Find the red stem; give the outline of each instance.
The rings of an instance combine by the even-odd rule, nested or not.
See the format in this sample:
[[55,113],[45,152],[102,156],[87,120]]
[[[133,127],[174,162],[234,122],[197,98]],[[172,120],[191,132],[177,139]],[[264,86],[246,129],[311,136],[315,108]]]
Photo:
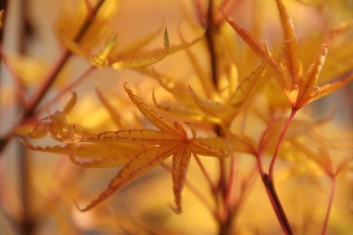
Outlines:
[[232,153],[231,155],[230,153],[230,160],[229,173],[227,182],[226,191],[225,202],[226,208],[231,208],[233,205],[231,199],[232,201],[232,192],[233,194],[235,183],[236,185],[235,181],[237,177],[237,173],[235,167],[236,163],[235,158]]
[[241,209],[243,205],[243,203],[247,198],[249,196],[250,192],[254,185],[256,178],[257,174],[256,174],[258,170],[257,169],[257,164],[255,164],[253,169],[251,170],[249,174],[241,184],[241,192],[240,196],[237,198],[235,203],[234,204],[233,211],[238,214]]
[[194,155],[196,161],[206,180],[209,185],[211,192],[214,193],[215,191],[215,186],[211,179],[210,175],[208,173],[205,168],[200,159],[197,155]]
[[263,174],[265,175],[261,176],[263,182],[265,186],[266,190],[276,215],[283,231],[286,235],[293,235],[293,233],[286,215],[282,205],[277,194],[273,180],[267,174]]
[[58,94],[49,101],[45,103],[45,105],[37,109],[35,113],[33,114],[37,115],[43,111],[48,107],[49,107],[56,102],[67,92],[72,90],[82,82],[83,82],[85,78],[97,68],[93,66],[91,66],[82,74],[72,83],[65,88],[61,90]]
[[224,199],[225,199],[226,193],[227,182],[226,171],[226,163],[224,159],[219,159],[219,176],[218,187],[220,191],[223,198]]
[[264,185],[268,196],[277,218],[280,224],[282,229],[285,233],[285,234],[290,235],[292,234],[290,226],[287,218],[282,206],[278,197],[272,180],[269,176],[269,175],[264,172],[263,166],[261,158],[262,154],[263,153],[259,152],[256,157],[259,172]]
[[24,84],[16,73],[13,67],[9,61],[9,59],[3,50],[3,45],[0,41],[0,58],[1,58],[3,63],[7,68],[14,82],[16,90],[16,93],[20,107],[20,108],[24,107],[25,101],[24,95],[25,91],[25,89]]
[[[258,153],[256,154],[256,158],[259,172],[261,176],[264,185],[274,211],[283,231],[287,235],[292,235],[293,233],[286,215],[278,196],[275,187],[273,177],[273,171],[272,175],[268,175],[264,170],[262,160],[262,156],[264,140],[267,133],[269,129],[266,129],[261,138]],[[277,154],[284,137],[285,133],[294,117],[297,110],[293,109],[292,110],[291,114],[282,131],[276,147],[276,149],[272,159],[271,164],[270,170],[273,169]]]
[[[61,53],[60,57],[51,71],[47,75],[43,82],[36,92],[31,98],[24,115],[24,119],[31,116],[42,99],[46,94],[51,86],[54,82],[71,55],[71,51],[64,49]],[[78,42],[82,39],[91,24],[95,18],[94,16],[98,13],[98,11],[105,1],[103,0],[99,0],[95,7],[91,9],[87,15],[85,20],[83,24],[77,33],[73,41]]]
[[328,206],[325,217],[322,231],[321,235],[325,235],[327,232],[328,225],[331,212],[333,204],[334,197],[336,186],[336,175],[331,175],[331,177],[330,177],[332,182],[331,185],[331,189],[329,199]]
[[61,53],[57,61],[45,78],[43,80],[39,87],[33,95],[31,96],[22,119],[24,120],[27,118],[32,116],[34,111],[48,91],[51,86],[54,82],[57,76],[60,72],[63,67],[66,63],[71,54],[72,53],[65,49]]
[[289,117],[281,133],[276,146],[275,151],[272,158],[270,165],[269,172],[269,176],[272,182],[273,180],[273,176],[275,164],[278,154],[279,151],[282,143],[284,139],[286,133],[290,125],[290,124],[294,118],[295,115],[297,111],[298,110],[293,108]]

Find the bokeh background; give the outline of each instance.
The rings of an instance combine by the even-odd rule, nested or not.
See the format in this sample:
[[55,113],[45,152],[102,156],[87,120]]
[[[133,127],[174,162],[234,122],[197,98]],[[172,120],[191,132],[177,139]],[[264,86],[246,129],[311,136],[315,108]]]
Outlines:
[[[217,225],[212,216],[202,204],[188,189],[184,189],[184,212],[180,215],[174,214],[170,208],[173,201],[171,174],[159,167],[142,177],[92,211],[84,213],[78,212],[73,201],[84,204],[97,195],[118,172],[118,168],[94,169],[84,169],[74,166],[66,157],[29,151],[24,148],[15,137],[0,155],[0,233],[8,235],[17,234],[170,234],[216,234]],[[61,45],[58,39],[58,22],[64,3],[74,5],[82,0],[10,0],[6,12],[6,21],[2,46],[2,52],[17,59],[15,70],[20,72],[26,89],[25,100],[37,88],[43,75],[54,63],[61,50]],[[197,35],[188,21],[198,22],[193,0],[118,0],[118,9],[110,25],[110,36],[117,33],[119,46],[123,48],[133,40],[152,32],[161,27],[168,27],[171,43],[181,43],[178,31],[182,31],[185,38],[190,40]],[[117,110],[128,119],[133,111],[121,85],[125,82],[135,85],[140,93],[149,94],[154,90],[163,98],[163,91],[159,91],[156,82],[133,70],[116,70],[109,68],[102,68],[93,72],[78,86],[74,88],[79,97],[77,105],[69,117],[73,120],[80,120],[80,125],[100,131],[114,130],[114,124],[109,118],[109,114],[100,103],[95,91],[98,86],[107,97],[121,97],[121,103],[116,103]],[[328,179],[319,174],[316,178],[296,176],[295,181],[279,171],[278,187],[290,219],[298,225],[298,231],[305,231],[309,234],[318,234],[318,228],[327,204]],[[299,42],[305,44],[305,39],[312,37],[344,20],[353,17],[353,0],[338,0],[306,1],[284,0],[298,32]],[[280,234],[279,226],[260,180],[255,177],[253,189],[237,220],[238,228],[237,234]],[[264,0],[241,1],[230,17],[245,27],[251,27],[254,19],[258,20],[262,30],[259,34],[270,47],[279,46],[281,37],[279,18],[274,1]],[[332,123],[334,130],[351,130],[353,117],[353,86],[349,87],[315,104],[311,109],[319,116],[329,115],[334,109],[336,113]],[[353,226],[353,192],[352,175],[339,182],[330,224],[330,234],[352,234]],[[0,136],[6,134],[18,120],[20,105],[16,95],[17,89],[13,79],[6,67],[2,65],[0,83]],[[50,91],[42,101],[42,106],[68,84],[77,78],[90,65],[83,57],[73,56]],[[184,53],[180,52],[169,56],[154,66],[159,70],[181,79],[193,73]],[[208,191],[207,186],[195,162],[191,162],[188,177],[200,191]],[[60,100],[42,113],[42,117],[61,109],[70,97],[69,91]],[[353,64],[353,40],[346,40],[345,49],[351,52],[351,56],[342,55],[343,60],[336,63]],[[207,69],[207,52],[197,43],[192,49]],[[247,156],[239,156],[243,169],[249,169],[255,162]],[[214,159],[204,161],[211,175],[217,174]],[[160,47],[163,43],[161,35],[148,44],[147,48]],[[152,103],[152,97],[145,95],[146,102]],[[108,38],[104,38],[97,48],[101,48]],[[345,36],[353,39],[353,32]],[[31,223],[28,228],[21,221]],[[208,1],[199,1],[206,6]],[[72,27],[68,24],[61,27]]]

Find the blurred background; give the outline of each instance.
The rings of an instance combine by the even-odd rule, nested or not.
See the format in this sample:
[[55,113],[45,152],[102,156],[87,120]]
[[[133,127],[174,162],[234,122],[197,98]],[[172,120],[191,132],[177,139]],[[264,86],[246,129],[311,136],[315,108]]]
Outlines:
[[[26,150],[17,138],[6,136],[20,119],[24,104],[37,90],[44,76],[56,62],[62,50],[58,32],[74,27],[75,6],[87,2],[94,5],[97,1],[71,0],[12,0],[7,2],[4,18],[1,53],[6,55],[12,67],[10,72],[2,59],[0,79],[0,137],[11,139],[0,154],[0,233],[8,235],[17,234],[85,234],[89,235],[108,234],[217,234],[217,224],[211,214],[188,189],[184,190],[184,212],[180,215],[175,215],[169,207],[173,202],[171,175],[162,168],[157,168],[139,179],[95,209],[82,214],[75,208],[74,199],[80,204],[86,204],[100,192],[118,172],[118,168],[84,169],[73,165],[66,157]],[[207,6],[208,1],[174,0],[116,0],[116,9],[110,9],[114,14],[109,20],[108,34],[92,49],[97,51],[102,48],[112,35],[117,35],[119,47],[123,49],[131,42],[161,28],[167,27],[172,45],[180,43],[179,30],[189,42],[198,35],[196,28],[200,28],[194,2]],[[128,99],[121,85],[127,81],[137,87],[140,94],[151,94],[153,90],[160,92],[156,82],[133,70],[115,70],[111,68],[100,68],[89,74],[78,86],[72,89],[78,93],[78,103],[68,119],[79,121],[82,126],[99,131],[116,130],[113,122],[97,97],[96,88],[100,88],[107,97],[120,97],[115,105],[120,113],[129,119],[132,112],[127,103]],[[306,50],[317,50],[305,45],[306,39],[314,37],[348,19],[353,18],[353,0],[284,0],[298,32],[298,39]],[[289,181],[284,176],[279,185],[290,218],[307,234],[319,234],[315,226],[319,225],[326,205],[328,187],[312,187],[312,181],[298,177],[295,181]],[[260,180],[255,178],[254,187],[237,220],[239,227],[236,234],[281,234],[274,213],[267,213],[272,210]],[[279,18],[274,1],[248,0],[239,2],[230,17],[246,28],[252,26],[254,18],[260,22],[261,28],[259,35],[271,47],[279,46],[282,33],[280,29]],[[77,55],[73,55],[39,105],[43,110],[38,119],[63,108],[70,97],[70,92],[65,92],[55,104],[45,105],[58,93],[78,78],[90,65],[86,59]],[[331,217],[330,234],[351,234],[353,230],[353,198],[352,175],[338,183],[336,206]],[[335,110],[334,127],[351,131],[353,114],[352,95],[353,87],[350,86],[331,97],[315,104],[312,112],[324,116]],[[182,80],[193,72],[185,54],[181,52],[169,56],[153,66],[158,70]],[[353,68],[353,30],[335,43],[332,48],[345,48],[340,58],[337,64],[344,63],[347,68]],[[187,175],[201,191],[208,190],[200,170],[192,170]],[[201,62],[207,59],[207,52],[201,44],[192,47]],[[149,49],[163,46],[162,32],[145,47]],[[211,175],[216,174],[214,159],[204,162]],[[62,20],[65,7],[72,10],[65,24],[58,24]],[[244,156],[242,168],[247,169],[255,163]],[[351,73],[352,69],[342,68],[342,76]],[[323,177],[319,177],[322,186],[329,182]],[[152,103],[152,97],[145,95],[146,103]],[[198,168],[192,161],[190,169]],[[206,200],[211,200],[209,195],[205,193]],[[19,77],[14,78],[14,70]]]

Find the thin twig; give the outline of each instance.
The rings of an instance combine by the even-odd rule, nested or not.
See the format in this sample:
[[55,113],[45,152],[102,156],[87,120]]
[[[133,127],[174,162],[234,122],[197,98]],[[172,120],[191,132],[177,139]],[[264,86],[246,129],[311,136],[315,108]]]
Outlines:
[[273,178],[273,176],[275,164],[279,151],[279,150],[284,139],[286,133],[290,125],[290,124],[294,118],[295,114],[296,114],[297,110],[293,108],[289,117],[283,128],[277,143],[274,154],[273,155],[270,165],[269,172],[269,176],[272,180]]
[[226,190],[227,190],[225,198],[225,204],[227,208],[231,208],[231,197],[234,189],[237,172],[235,168],[236,163],[235,158],[231,152],[230,157],[230,161],[229,172],[227,181],[227,185]]
[[197,163],[208,184],[212,193],[214,193],[215,189],[215,186],[210,176],[206,170],[204,166],[199,157],[195,154],[194,156]]
[[266,189],[267,193],[269,197],[274,210],[282,228],[283,232],[287,235],[293,235],[293,233],[287,217],[279,198],[273,181],[269,176],[270,175],[266,174],[261,177]]
[[36,108],[42,100],[56,79],[56,78],[66,63],[71,54],[71,52],[66,49],[64,49],[61,53],[58,59],[47,75],[45,77],[42,82],[32,96],[30,97],[28,102],[24,113],[22,117],[22,121],[32,116]]
[[207,16],[206,23],[207,21],[206,38],[209,53],[211,72],[211,79],[216,90],[217,90],[218,86],[218,73],[217,56],[214,37],[216,30],[214,23],[214,2],[213,0],[209,0],[209,4],[207,14]]
[[23,108],[25,104],[24,93],[25,95],[25,89],[24,84],[16,73],[13,67],[9,61],[9,59],[6,54],[5,55],[3,49],[3,45],[0,41],[0,58],[1,58],[3,63],[7,68],[7,69],[11,75],[11,77],[13,80],[15,85],[16,91],[16,95],[17,99],[19,102],[20,108]]
[[90,66],[87,70],[82,73],[76,80],[63,89],[58,93],[49,101],[45,103],[46,104],[38,108],[34,114],[35,115],[37,115],[44,111],[49,107],[51,106],[61,98],[66,92],[71,91],[87,78],[94,70],[95,72],[96,67],[92,66]]
[[[23,118],[27,118],[31,116],[43,98],[49,90],[52,85],[67,62],[72,53],[66,47],[61,53],[57,61],[52,69],[47,75],[44,79],[44,81],[31,98],[28,105]],[[98,2],[89,14],[88,13],[83,24],[73,40],[74,42],[78,42],[82,39],[89,27],[92,23],[98,11],[103,4],[105,0],[99,0]]]
[[251,170],[249,174],[246,178],[242,183],[242,190],[240,195],[237,199],[234,205],[234,209],[233,210],[238,214],[241,208],[241,207],[244,203],[244,202],[250,193],[251,190],[254,185],[257,174],[256,174],[258,170],[257,169],[257,164],[255,164],[253,169]]
[[332,175],[330,176],[331,182],[331,187],[329,199],[328,205],[324,221],[321,235],[326,235],[329,221],[331,212],[332,209],[335,192],[336,186],[336,175]]
[[256,155],[257,164],[260,175],[268,196],[277,218],[280,224],[282,229],[286,235],[292,235],[293,233],[290,225],[284,210],[277,194],[273,180],[264,170],[262,161],[262,157],[264,145],[265,136],[266,136],[268,132],[268,128],[267,128],[262,135],[260,139],[260,143],[259,147],[258,152]]

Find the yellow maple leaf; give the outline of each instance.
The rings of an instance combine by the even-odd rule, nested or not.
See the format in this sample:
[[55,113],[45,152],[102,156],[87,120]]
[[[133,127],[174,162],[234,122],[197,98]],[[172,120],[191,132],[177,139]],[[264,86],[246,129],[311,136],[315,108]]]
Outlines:
[[[156,111],[146,104],[125,85],[125,89],[132,101],[146,118],[160,130],[148,129],[135,129],[103,132],[98,134],[72,133],[72,129],[67,133],[60,129],[60,126],[56,125],[57,129],[53,130],[46,130],[57,140],[69,143],[64,146],[42,147],[32,145],[23,141],[27,147],[33,150],[62,154],[67,154],[74,163],[83,167],[104,167],[115,166],[125,164],[114,179],[112,179],[108,187],[94,200],[84,208],[79,210],[86,211],[94,207],[115,192],[121,189],[137,178],[161,163],[169,157],[173,155],[172,176],[176,207],[174,212],[181,213],[181,193],[186,179],[186,175],[190,159],[193,154],[218,157],[222,158],[228,156],[227,148],[221,148],[212,144],[213,141],[208,141],[207,139],[197,138],[196,131],[192,129],[192,137],[189,138],[185,129],[179,122],[172,122],[160,115]],[[93,161],[83,163],[77,160],[75,156],[82,158],[93,158]],[[64,110],[64,114],[68,112],[73,103],[72,101]],[[22,132],[18,131],[19,134],[30,136],[29,132]],[[64,130],[67,130],[67,126],[62,126]]]
[[97,54],[93,53],[89,50],[83,48],[79,44],[64,36],[62,37],[65,45],[68,49],[79,55],[84,57],[88,60],[95,66],[100,67],[111,67],[115,69],[130,68],[135,68],[150,65],[158,62],[170,54],[177,52],[193,45],[199,41],[202,38],[203,34],[189,42],[185,42],[177,45],[170,45],[168,33],[167,29],[165,29],[163,37],[163,48],[157,48],[150,50],[141,51],[141,48],[153,39],[160,32],[160,28],[149,34],[144,37],[132,42],[123,50],[117,50],[117,35],[114,35]]
[[91,142],[98,141],[119,141],[131,143],[133,141],[134,143],[149,144],[150,146],[138,154],[132,159],[120,170],[118,174],[110,183],[108,188],[101,193],[97,199],[93,201],[87,206],[81,210],[83,211],[88,210],[96,205],[105,199],[113,193],[119,190],[125,186],[130,182],[155,166],[159,165],[170,156],[173,155],[172,175],[173,181],[173,188],[176,206],[175,211],[181,213],[181,192],[185,183],[187,170],[192,153],[208,156],[224,157],[228,156],[225,150],[214,147],[207,143],[197,138],[194,131],[193,136],[189,139],[185,130],[179,122],[171,122],[159,114],[153,109],[146,104],[125,85],[125,88],[130,98],[144,116],[161,131],[144,129],[140,130],[125,130],[114,132],[106,132],[93,136],[88,136],[82,140]]
[[[202,35],[191,41],[178,45],[170,45],[167,30],[165,30],[164,37],[164,47],[145,51],[139,50],[157,36],[163,27],[161,27],[155,31],[137,40],[132,42],[123,49],[119,51],[117,48],[117,35],[112,36],[105,44],[104,42],[112,34],[108,31],[109,24],[117,13],[119,1],[110,0],[104,2],[93,20],[92,24],[87,31],[78,42],[75,38],[79,28],[91,15],[92,7],[87,1],[71,2],[64,2],[62,12],[57,23],[58,27],[58,36],[62,43],[71,51],[76,54],[84,57],[94,65],[98,67],[104,67],[109,66],[116,69],[125,68],[133,68],[145,66],[155,63],[161,60],[169,54],[174,53],[192,45],[199,41],[202,37]],[[98,44],[103,42],[104,45],[97,54],[92,52]]]
[[192,120],[198,120],[196,121],[204,120],[225,127],[229,127],[236,116],[244,109],[249,106],[256,96],[266,84],[268,80],[266,76],[266,65],[267,61],[264,61],[251,73],[240,81],[238,85],[233,90],[233,86],[229,85],[225,90],[232,89],[223,98],[221,93],[213,90],[211,94],[212,99],[201,98],[190,85],[189,87],[182,83],[175,82],[168,78],[163,76],[157,76],[160,85],[167,91],[173,95],[178,102],[184,105],[184,107],[174,107],[162,105],[157,103],[156,99],[154,100],[157,106],[165,111],[180,115],[184,118],[188,117]]
[[53,138],[60,141],[63,139],[71,139],[75,133],[80,132],[74,126],[68,123],[66,119],[66,115],[70,112],[76,103],[77,99],[76,93],[72,93],[72,96],[68,103],[65,106],[62,111],[57,111],[53,114],[49,115],[48,117],[44,118],[39,121],[31,120],[14,127],[14,131],[19,135],[23,136],[27,136],[34,139],[43,137],[48,134]]

